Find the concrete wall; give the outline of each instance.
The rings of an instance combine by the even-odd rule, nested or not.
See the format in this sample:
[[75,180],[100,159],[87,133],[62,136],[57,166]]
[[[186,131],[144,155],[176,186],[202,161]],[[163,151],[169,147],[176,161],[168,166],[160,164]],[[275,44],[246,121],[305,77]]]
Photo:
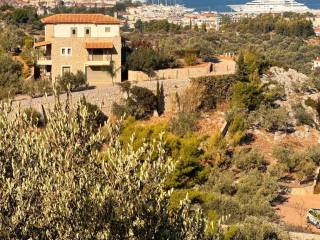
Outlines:
[[[168,69],[161,70],[155,71],[155,73],[152,79],[176,79],[180,80],[203,76],[210,74],[212,70],[212,65],[213,64],[209,63],[208,64],[204,64],[197,66],[184,68]],[[149,76],[145,73],[140,71],[129,71],[128,74],[128,80],[131,81],[146,81],[150,80]]]

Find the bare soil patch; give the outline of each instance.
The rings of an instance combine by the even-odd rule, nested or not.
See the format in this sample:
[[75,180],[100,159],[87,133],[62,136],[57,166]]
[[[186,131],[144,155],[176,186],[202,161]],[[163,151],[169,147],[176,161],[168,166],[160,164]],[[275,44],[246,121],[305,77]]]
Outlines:
[[288,197],[287,201],[282,204],[278,206],[278,210],[277,211],[283,222],[287,224],[308,229],[310,232],[320,234],[320,229],[318,229],[312,225],[307,223],[306,217],[308,208],[320,208],[320,195],[292,195],[290,194],[286,197]]

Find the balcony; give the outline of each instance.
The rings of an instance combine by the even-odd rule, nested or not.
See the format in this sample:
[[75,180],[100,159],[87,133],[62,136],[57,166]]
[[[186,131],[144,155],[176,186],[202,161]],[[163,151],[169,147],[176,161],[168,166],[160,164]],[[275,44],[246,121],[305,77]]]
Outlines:
[[111,56],[109,55],[91,55],[93,54],[89,55],[87,60],[85,64],[87,66],[110,66],[111,64]]
[[52,63],[51,56],[39,56],[37,59],[37,64],[40,65],[52,65]]

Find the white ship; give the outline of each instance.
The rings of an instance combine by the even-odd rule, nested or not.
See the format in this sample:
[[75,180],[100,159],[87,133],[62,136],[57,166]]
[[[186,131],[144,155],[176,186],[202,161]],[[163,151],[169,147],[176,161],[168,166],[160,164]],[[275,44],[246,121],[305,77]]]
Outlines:
[[311,11],[308,7],[301,3],[299,3],[294,0],[255,0],[245,4],[237,5],[228,5],[231,9],[237,12],[250,13],[256,14],[263,13],[269,13],[294,12],[298,12],[298,13]]

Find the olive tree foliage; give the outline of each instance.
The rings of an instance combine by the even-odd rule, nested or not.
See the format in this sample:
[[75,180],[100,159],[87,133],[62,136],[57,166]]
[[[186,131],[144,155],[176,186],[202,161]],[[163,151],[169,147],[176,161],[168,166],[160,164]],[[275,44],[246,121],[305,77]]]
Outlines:
[[[204,239],[205,223],[202,213],[198,208],[192,207],[187,199],[181,202],[180,206],[172,211],[168,208],[171,191],[164,188],[165,177],[173,171],[175,165],[166,157],[161,139],[151,144],[144,144],[139,150],[134,150],[131,143],[123,147],[118,140],[118,134],[120,127],[108,124],[106,137],[92,127],[88,118],[88,111],[85,105],[80,102],[72,105],[68,102],[64,105],[57,103],[53,109],[46,112],[46,127],[40,130],[35,128],[22,111],[13,112],[11,104],[5,103],[0,103],[0,239],[133,239]],[[108,144],[103,147],[104,142]]]

